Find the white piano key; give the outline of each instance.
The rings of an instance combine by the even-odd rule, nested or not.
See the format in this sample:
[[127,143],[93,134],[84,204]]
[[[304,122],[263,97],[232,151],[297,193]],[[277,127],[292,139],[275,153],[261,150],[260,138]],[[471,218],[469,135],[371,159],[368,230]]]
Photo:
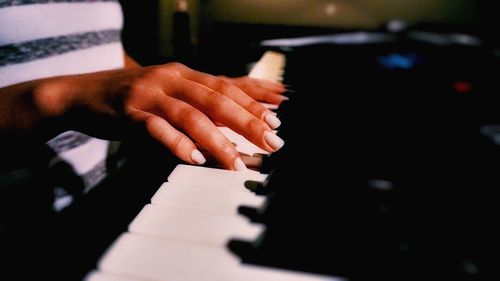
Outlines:
[[257,150],[255,146],[250,145],[246,145],[242,144],[244,145],[236,145],[235,147],[238,152],[244,155],[250,156],[254,156],[256,154],[269,154],[269,153],[257,147]]
[[175,183],[165,182],[152,198],[151,203],[158,205],[167,205],[200,210],[208,212],[213,212],[229,214],[238,214],[237,210],[239,206],[247,206],[259,209],[263,207],[267,200],[265,196],[260,196],[250,192],[202,186],[187,185]]
[[230,129],[226,127],[218,127],[221,132],[233,143],[236,144],[236,148],[238,152],[243,153],[247,155],[252,156],[255,154],[261,154],[266,155],[270,154],[270,153],[260,148],[246,139],[246,138]]
[[230,280],[235,268],[237,268],[239,262],[235,257],[227,254],[226,250],[222,248],[203,246],[175,241],[141,236],[134,234],[122,234],[103,257],[99,263],[99,267],[102,271],[114,274],[121,274],[127,276],[137,276],[143,279],[160,280],[168,281],[173,280],[195,281],[204,280],[208,281],[212,280],[217,281]]
[[340,279],[332,277],[282,270],[277,270],[267,267],[241,265],[237,257],[225,248],[194,244],[185,242],[160,239],[127,233],[120,236],[102,258],[99,263],[99,269],[105,273],[120,275],[149,280],[168,281],[174,280],[193,281],[203,280],[208,281],[253,281],[257,280],[276,281],[339,281]]
[[284,68],[285,64],[286,58],[283,54],[276,52],[272,51],[268,51],[264,53],[264,54],[254,66],[248,75],[253,78],[261,79],[265,79],[273,81],[282,81],[282,72]]
[[224,246],[229,240],[234,239],[249,241],[254,241],[261,235],[265,228],[264,225],[251,223],[248,219],[240,215],[230,214],[226,215],[176,207],[147,204],[141,211],[132,222],[129,226],[129,232],[147,236],[161,237],[169,239],[179,239],[192,242]]
[[245,171],[234,171],[219,169],[179,164],[168,177],[168,182],[190,185],[205,186],[237,190],[250,192],[245,186],[245,181],[251,181],[264,182],[268,175],[266,174],[261,174],[258,172],[249,170]]
[[84,281],[145,281],[139,278],[126,277],[124,276],[113,275],[102,272],[92,271],[94,272],[89,273],[84,279]]

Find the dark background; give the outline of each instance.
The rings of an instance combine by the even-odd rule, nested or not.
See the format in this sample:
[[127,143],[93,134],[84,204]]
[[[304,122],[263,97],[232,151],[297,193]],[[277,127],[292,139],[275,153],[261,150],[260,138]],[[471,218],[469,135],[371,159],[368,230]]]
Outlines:
[[[183,21],[173,22],[174,4],[167,5],[156,0],[142,1],[121,0],[125,16],[125,24],[123,39],[126,50],[140,63],[146,65],[157,64],[175,60],[184,62],[208,71],[230,71],[231,67],[225,67],[224,63],[236,60],[234,65],[241,62],[239,54],[243,48],[264,39],[299,36],[322,33],[332,33],[363,29],[374,30],[384,29],[387,22],[392,19],[404,20],[408,18],[409,27],[424,26],[427,30],[453,32],[463,32],[479,36],[494,46],[500,45],[500,35],[498,35],[500,20],[497,15],[500,8],[498,1],[478,0],[467,0],[447,2],[443,0],[441,5],[430,6],[417,11],[409,18],[408,14],[399,14],[390,7],[400,5],[400,1],[381,1],[370,3],[364,10],[363,1],[351,2],[366,12],[364,15],[359,15],[348,21],[335,21],[325,24],[324,19],[318,18],[317,22],[306,18],[301,21],[301,14],[282,16],[277,15],[272,21],[268,20],[280,11],[280,5],[284,11],[288,4],[281,1],[269,1],[267,5],[262,4],[262,18],[259,17],[259,9],[255,9],[251,15],[244,19],[235,18],[239,13],[224,16],[227,11],[223,1],[200,1],[190,0],[189,17],[189,27]],[[189,58],[177,56],[173,43],[180,38],[172,38],[176,30],[185,30],[190,28],[193,50]],[[304,14],[309,9],[315,9],[327,1],[316,0],[304,5]],[[251,6],[248,1],[241,1],[239,5],[235,0],[231,7],[240,5],[244,9]],[[363,16],[380,19],[365,25]],[[418,8],[418,1],[414,3],[412,8]],[[449,12],[445,7],[453,7]],[[177,33],[176,37],[184,35]],[[339,12],[339,18],[343,13]]]

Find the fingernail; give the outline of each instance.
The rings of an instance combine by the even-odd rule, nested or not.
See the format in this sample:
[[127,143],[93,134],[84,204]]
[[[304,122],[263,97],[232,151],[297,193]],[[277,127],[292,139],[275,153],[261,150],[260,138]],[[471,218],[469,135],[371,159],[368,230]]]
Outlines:
[[267,113],[264,118],[265,122],[269,125],[271,129],[275,129],[279,127],[281,125],[281,121],[274,115],[270,113]]
[[267,131],[266,133],[265,131],[264,137],[267,144],[276,151],[283,147],[283,146],[285,142],[273,132]]
[[205,163],[206,161],[205,157],[203,155],[198,149],[194,149],[191,154],[191,157],[192,161],[199,165],[201,165]]
[[282,101],[286,101],[290,100],[290,98],[286,96],[282,95],[281,97]]
[[239,158],[239,157],[235,159],[234,164],[234,170],[237,171],[246,171],[247,169],[247,168],[243,162],[241,158]]

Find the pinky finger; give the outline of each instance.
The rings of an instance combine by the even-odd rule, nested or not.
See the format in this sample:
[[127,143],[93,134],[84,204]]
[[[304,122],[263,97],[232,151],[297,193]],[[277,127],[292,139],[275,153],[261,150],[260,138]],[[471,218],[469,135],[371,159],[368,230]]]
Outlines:
[[200,165],[204,164],[206,160],[202,153],[197,148],[190,138],[170,125],[165,119],[151,113],[136,109],[132,109],[130,113],[132,117],[136,121],[143,123],[149,135],[162,144],[178,158],[188,163]]

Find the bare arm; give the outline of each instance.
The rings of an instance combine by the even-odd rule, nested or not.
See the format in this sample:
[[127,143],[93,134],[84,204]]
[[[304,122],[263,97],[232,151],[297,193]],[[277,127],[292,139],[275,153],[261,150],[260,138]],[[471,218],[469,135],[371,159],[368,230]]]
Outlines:
[[177,63],[150,67],[135,67],[127,69],[69,76],[63,76],[23,83],[0,89],[0,138],[7,138],[11,136],[26,137],[37,136],[45,138],[69,129],[81,131],[97,137],[118,139],[126,137],[127,129],[138,125],[143,126],[152,137],[161,143],[181,159],[191,164],[201,164],[204,160],[195,143],[207,151],[226,168],[238,170],[244,168],[239,155],[230,141],[223,136],[213,123],[219,123],[231,128],[267,151],[275,151],[281,147],[282,142],[272,131],[271,113],[239,88],[224,79],[196,71]]

